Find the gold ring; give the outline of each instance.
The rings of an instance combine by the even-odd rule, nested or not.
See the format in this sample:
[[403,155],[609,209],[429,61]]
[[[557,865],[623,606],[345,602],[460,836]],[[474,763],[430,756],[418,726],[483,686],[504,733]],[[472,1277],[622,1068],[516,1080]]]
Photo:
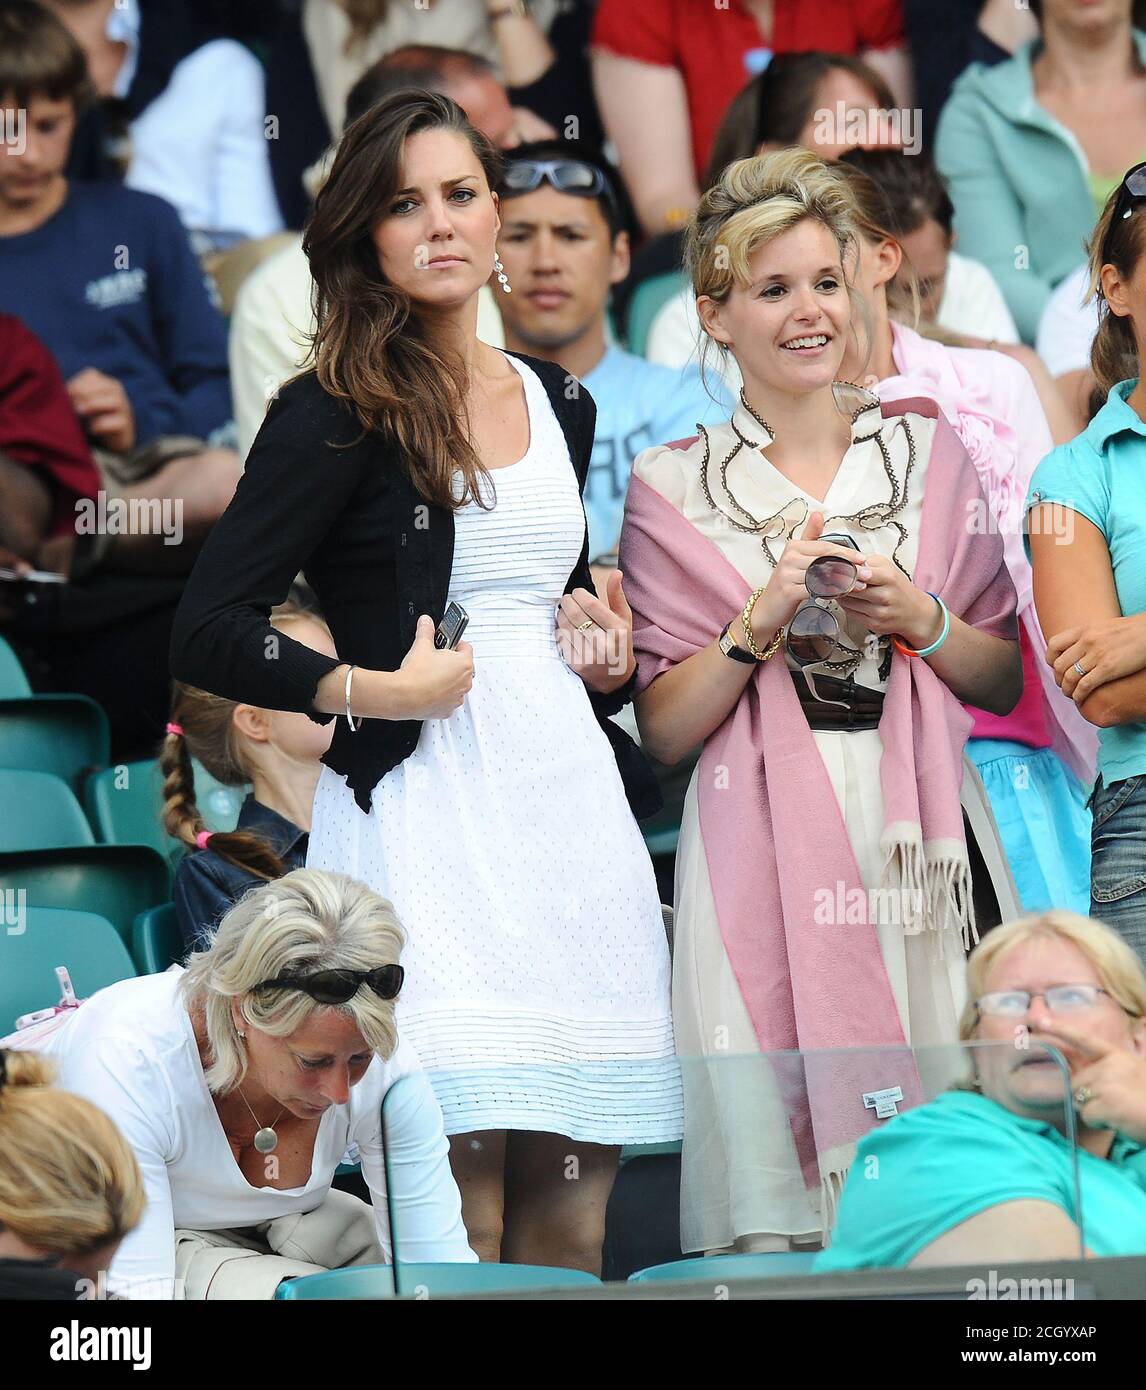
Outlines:
[[1075,1103],[1079,1108],[1084,1107],[1093,1097],[1093,1093],[1090,1087],[1083,1085],[1075,1089],[1074,1096]]
[[576,626],[576,631],[585,631],[596,625],[593,619],[587,619]]

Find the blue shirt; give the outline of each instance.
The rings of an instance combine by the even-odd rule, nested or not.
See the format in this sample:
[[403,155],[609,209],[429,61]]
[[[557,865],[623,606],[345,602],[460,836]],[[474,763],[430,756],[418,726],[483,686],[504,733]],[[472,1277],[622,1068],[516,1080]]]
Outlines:
[[116,185],[71,180],[65,202],[53,216],[31,232],[0,238],[0,307],[23,320],[55,356],[66,380],[90,366],[122,382],[135,414],[137,447],[164,435],[192,435],[206,439],[229,422],[232,416],[225,328],[176,212],[160,198]]
[[590,560],[617,551],[625,500],[634,459],[643,450],[654,445],[697,436],[697,422],[709,425],[728,421],[734,408],[719,380],[713,380],[714,401],[705,389],[697,367],[674,368],[652,363],[611,345],[601,360],[582,380],[597,406],[595,438],[583,499],[588,522]]
[[1015,1114],[982,1094],[952,1090],[887,1122],[861,1140],[840,1200],[838,1221],[830,1247],[816,1258],[814,1272],[905,1267],[934,1240],[982,1211],[1016,1200],[1041,1200],[1057,1206],[1080,1225],[1085,1246],[1099,1256],[1146,1254],[1146,1155],[1141,1146],[1118,1136],[1107,1159],[1076,1151],[1083,1213],[1081,1222],[1076,1209],[1073,1146],[1051,1125]]
[[[1128,617],[1146,610],[1146,425],[1126,401],[1137,382],[1129,379],[1112,387],[1107,401],[1085,430],[1072,440],[1052,450],[1034,471],[1025,507],[1052,501],[1086,518],[1102,532],[1108,546],[1121,614]],[[1107,785],[1146,772],[1146,722],[1135,722],[1099,730],[1098,771]]]
[[[209,840],[205,850],[194,850],[185,855],[176,868],[173,894],[180,930],[188,950],[200,950],[208,947],[223,916],[248,891],[267,882],[264,878],[225,859],[212,849]],[[252,794],[244,798],[235,829],[260,836],[281,859],[287,871],[304,867],[309,837],[305,831],[257,800]]]

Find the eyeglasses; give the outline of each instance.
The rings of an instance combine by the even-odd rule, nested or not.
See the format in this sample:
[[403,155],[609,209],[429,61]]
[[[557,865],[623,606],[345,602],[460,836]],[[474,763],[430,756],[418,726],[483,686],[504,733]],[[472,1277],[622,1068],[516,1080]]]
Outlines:
[[[863,653],[843,640],[839,622],[834,612],[821,601],[842,597],[854,588],[858,577],[857,564],[843,557],[821,556],[811,563],[805,573],[805,586],[812,597],[797,609],[789,623],[786,638],[786,652],[803,671],[809,691],[817,702],[848,708],[847,702],[824,699],[816,690],[809,667],[832,662],[840,652],[848,654],[844,664],[854,665],[850,657],[860,658]],[[819,539],[858,550],[855,540],[845,534],[825,534]]]
[[307,994],[320,1004],[341,1004],[349,1001],[364,983],[378,996],[385,1001],[393,1000],[400,992],[404,978],[404,968],[396,964],[388,964],[364,973],[343,969],[322,970],[306,976],[284,976],[261,982],[251,988],[254,993],[275,989],[287,989],[298,990]]
[[1100,996],[1110,994],[1104,988],[1091,984],[1065,984],[1051,987],[1044,991],[1011,990],[990,992],[974,1002],[981,1014],[1003,1018],[1018,1018],[1026,1015],[1034,998],[1043,998],[1047,1007],[1052,1013],[1065,1015],[1082,1012],[1097,1005]]
[[615,211],[616,205],[612,190],[602,170],[590,164],[577,160],[552,160],[546,161],[522,159],[510,162],[504,174],[503,187],[508,191],[523,193],[534,191],[545,181],[558,191],[586,197],[603,197]]

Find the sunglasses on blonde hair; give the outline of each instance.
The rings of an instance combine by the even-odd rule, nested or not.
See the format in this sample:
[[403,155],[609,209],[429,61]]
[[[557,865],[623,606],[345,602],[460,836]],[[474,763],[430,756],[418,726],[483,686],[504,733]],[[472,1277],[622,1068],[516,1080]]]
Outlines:
[[296,990],[307,994],[318,1003],[328,1005],[343,1004],[350,1000],[364,983],[379,997],[386,1001],[394,1000],[400,992],[404,978],[404,967],[395,964],[381,966],[366,972],[339,969],[321,970],[305,976],[286,975],[261,982],[252,987],[251,993],[259,993],[271,990]]

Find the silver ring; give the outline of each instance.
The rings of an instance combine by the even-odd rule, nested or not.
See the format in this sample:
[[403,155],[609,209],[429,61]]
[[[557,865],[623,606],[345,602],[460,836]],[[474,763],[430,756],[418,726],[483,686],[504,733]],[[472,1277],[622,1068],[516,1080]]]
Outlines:
[[1074,1093],[1074,1099],[1077,1106],[1081,1108],[1085,1106],[1093,1097],[1093,1093],[1090,1087],[1084,1085],[1077,1088]]
[[1087,673],[1078,660],[1073,664],[1073,668],[1079,676],[1080,678],[1085,677]]

